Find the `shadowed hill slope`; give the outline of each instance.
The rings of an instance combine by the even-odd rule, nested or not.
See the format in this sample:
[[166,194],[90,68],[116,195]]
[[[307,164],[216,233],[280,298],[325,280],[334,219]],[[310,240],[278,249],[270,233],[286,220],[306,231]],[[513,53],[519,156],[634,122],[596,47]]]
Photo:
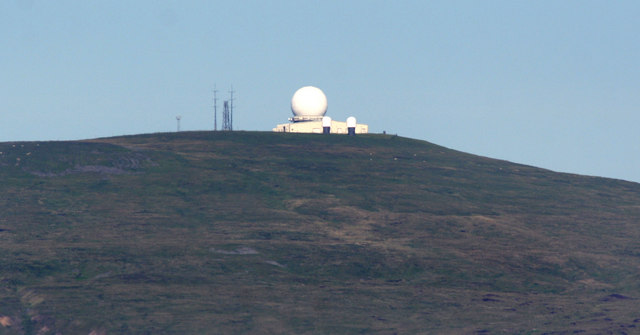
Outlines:
[[0,143],[0,334],[108,333],[113,334],[172,333],[412,333],[568,333],[581,330],[590,333],[629,333],[640,326],[640,184],[616,180],[565,174],[462,153],[425,142],[395,136],[371,135],[354,137],[250,132],[186,132],[97,139],[91,141]]

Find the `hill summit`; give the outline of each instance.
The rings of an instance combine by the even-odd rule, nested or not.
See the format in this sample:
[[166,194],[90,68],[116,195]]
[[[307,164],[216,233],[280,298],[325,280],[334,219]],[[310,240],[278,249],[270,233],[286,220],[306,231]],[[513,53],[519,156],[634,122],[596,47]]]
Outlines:
[[303,333],[333,334],[368,333],[629,333],[640,326],[640,227],[640,185],[624,181],[560,173],[459,152],[423,141],[387,135],[348,136],[249,132],[179,132],[64,142],[0,142],[0,334]]

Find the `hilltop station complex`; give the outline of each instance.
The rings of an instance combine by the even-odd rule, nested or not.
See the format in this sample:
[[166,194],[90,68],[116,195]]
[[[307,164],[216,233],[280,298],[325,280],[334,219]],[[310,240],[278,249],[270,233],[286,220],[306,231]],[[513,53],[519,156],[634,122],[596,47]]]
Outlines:
[[291,109],[294,116],[289,119],[290,123],[279,124],[272,130],[276,132],[307,133],[342,134],[352,135],[368,133],[368,125],[364,124],[357,124],[355,117],[348,117],[346,122],[336,121],[325,115],[327,111],[327,99],[322,90],[312,86],[306,86],[297,90],[293,96],[291,103]]

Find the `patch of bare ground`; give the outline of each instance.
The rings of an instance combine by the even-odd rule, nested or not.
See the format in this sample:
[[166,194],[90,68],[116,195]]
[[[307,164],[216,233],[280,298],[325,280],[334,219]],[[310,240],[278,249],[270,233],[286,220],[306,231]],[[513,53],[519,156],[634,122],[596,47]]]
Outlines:
[[597,280],[592,278],[586,278],[584,279],[578,280],[578,283],[585,286],[590,289],[610,289],[614,286]]
[[339,204],[340,201],[334,197],[328,197],[319,199],[311,198],[301,198],[287,199],[282,202],[287,210],[294,211],[299,208],[306,205],[310,205],[321,208],[327,208]]
[[4,327],[11,327],[17,324],[15,320],[11,317],[10,316],[6,316],[0,315],[0,325]]
[[149,157],[141,153],[137,153],[124,154],[110,159],[109,162],[98,165],[82,164],[78,164],[72,167],[59,172],[44,171],[36,170],[29,168],[24,168],[25,171],[39,177],[57,177],[88,173],[94,173],[106,175],[115,175],[134,174],[139,172],[146,167],[157,165]]
[[[337,226],[328,224],[324,222],[316,222],[316,226],[326,233],[328,236],[341,241],[341,243],[370,246],[386,250],[391,250],[402,251],[411,254],[416,253],[415,249],[407,245],[410,240],[410,237],[383,237],[377,229],[380,224],[399,222],[406,219],[404,215],[385,212],[375,212],[366,210],[352,206],[337,206],[327,208],[327,212],[333,216],[342,218],[347,224]],[[395,229],[402,229],[400,226]]]
[[244,246],[243,247],[239,247],[233,250],[227,250],[212,248],[208,249],[212,252],[220,254],[231,255],[253,255],[258,254],[260,253],[253,248]]

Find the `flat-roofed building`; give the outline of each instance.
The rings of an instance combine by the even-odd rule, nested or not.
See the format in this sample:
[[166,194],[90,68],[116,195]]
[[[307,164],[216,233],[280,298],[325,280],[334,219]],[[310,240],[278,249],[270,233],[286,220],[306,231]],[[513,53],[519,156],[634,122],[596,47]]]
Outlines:
[[[316,133],[323,134],[323,125],[321,121],[305,121],[303,122],[295,122],[279,124],[272,130],[275,132],[308,133]],[[331,121],[330,132],[332,134],[347,134],[348,132],[347,123],[333,120]],[[364,124],[356,124],[355,131],[356,134],[364,134],[368,133],[368,125]]]

